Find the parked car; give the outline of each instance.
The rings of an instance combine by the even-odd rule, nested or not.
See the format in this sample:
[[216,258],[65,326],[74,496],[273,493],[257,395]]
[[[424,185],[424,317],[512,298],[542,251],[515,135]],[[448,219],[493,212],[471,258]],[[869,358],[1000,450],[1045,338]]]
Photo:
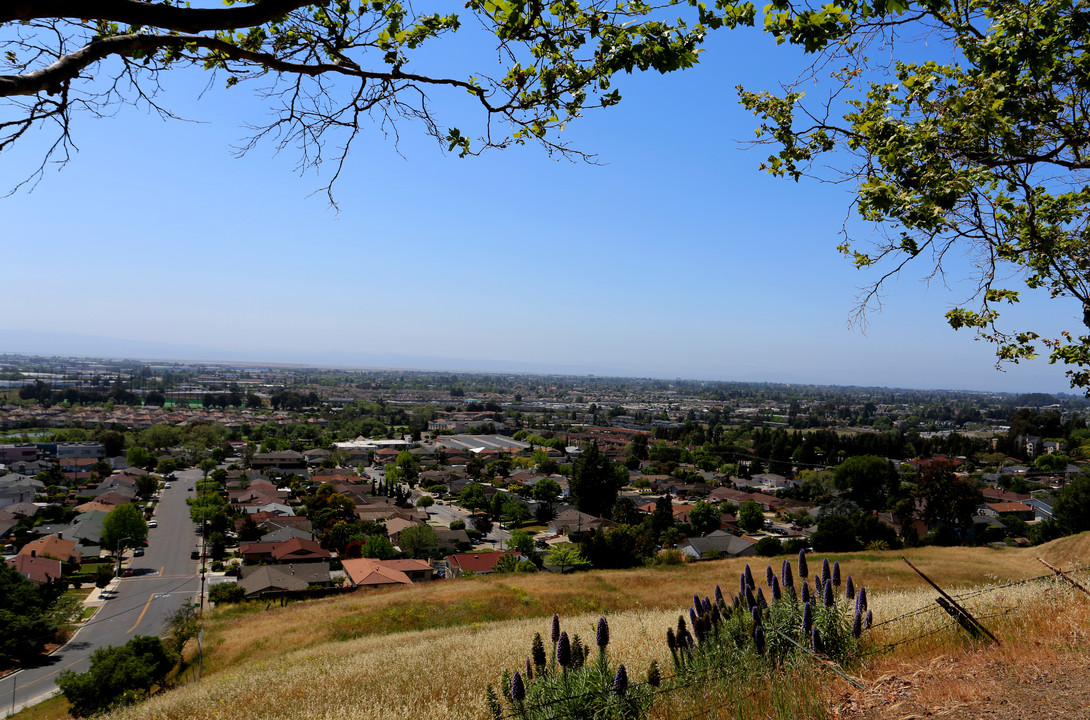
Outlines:
[[166,482],[164,485],[164,489],[169,489],[171,488],[171,484],[170,482]]
[[198,550],[195,550],[191,551],[191,558],[192,560],[196,560],[200,559],[200,554]]
[[157,520],[153,519],[148,522],[148,527],[151,528],[156,528],[157,526]]
[[145,552],[144,547],[138,547],[133,550],[133,556],[136,557],[144,556]]

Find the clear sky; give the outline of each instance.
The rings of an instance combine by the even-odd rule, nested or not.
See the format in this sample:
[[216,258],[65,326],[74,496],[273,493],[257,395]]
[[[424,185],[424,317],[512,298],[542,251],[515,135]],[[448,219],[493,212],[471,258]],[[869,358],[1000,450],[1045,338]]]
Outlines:
[[[375,127],[361,139],[336,190],[341,211],[333,211],[319,192],[324,176],[295,174],[296,155],[261,146],[240,160],[230,150],[267,111],[245,88],[207,91],[199,76],[171,80],[161,100],[193,122],[166,122],[142,109],[120,108],[115,118],[76,118],[77,155],[61,172],[48,171],[36,189],[3,199],[6,311],[0,321],[0,351],[472,370],[498,369],[734,380],[1050,392],[1069,390],[1062,369],[1037,361],[996,372],[991,347],[947,326],[942,314],[973,290],[952,273],[944,284],[923,282],[923,266],[894,279],[865,333],[849,325],[858,289],[869,280],[835,251],[851,197],[848,187],[773,179],[757,169],[767,150],[745,148],[757,121],[736,103],[735,84],[771,88],[796,76],[798,57],[749,31],[713,36],[698,67],[680,74],[621,77],[622,104],[571,124],[565,138],[599,158],[600,166],[554,159],[532,146],[463,159],[445,154],[413,124],[402,124],[398,148]],[[1075,325],[1077,307],[1030,298],[1019,311],[1021,320],[1047,333]],[[0,179],[9,185],[25,172],[38,149],[29,142],[2,159]],[[436,94],[436,113],[470,133],[466,108]]]

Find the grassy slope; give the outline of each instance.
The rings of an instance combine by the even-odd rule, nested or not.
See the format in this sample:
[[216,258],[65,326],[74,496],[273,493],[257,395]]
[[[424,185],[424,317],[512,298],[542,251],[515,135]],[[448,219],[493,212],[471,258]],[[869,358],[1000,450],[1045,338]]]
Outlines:
[[[597,615],[610,614],[614,637],[611,652],[639,678],[653,658],[666,662],[665,630],[690,603],[693,593],[710,594],[716,583],[732,591],[745,561],[727,560],[686,566],[557,576],[548,574],[496,576],[350,595],[256,612],[258,606],[222,610],[211,619],[205,639],[206,675],[200,686],[185,686],[117,715],[128,718],[208,718],[231,717],[282,718],[348,717],[353,718],[458,718],[483,716],[483,686],[496,681],[503,667],[514,667],[525,658],[533,632],[547,633],[547,617],[558,611],[566,628],[590,640]],[[1065,568],[1090,560],[1090,533],[1030,549],[922,549],[904,553],[943,588],[954,589],[1047,574],[1037,555]],[[869,586],[878,621],[932,603],[934,594],[900,559],[900,552],[870,552],[834,556],[858,584]],[[885,641],[895,641],[920,628],[887,628]],[[765,560],[753,559],[753,568],[764,569]]]

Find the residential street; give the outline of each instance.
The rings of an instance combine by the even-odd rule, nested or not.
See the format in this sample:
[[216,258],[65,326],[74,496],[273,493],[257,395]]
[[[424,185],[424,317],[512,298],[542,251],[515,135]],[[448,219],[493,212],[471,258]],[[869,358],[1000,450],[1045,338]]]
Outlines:
[[158,526],[149,530],[149,542],[145,556],[133,558],[127,567],[147,573],[115,579],[104,591],[92,593],[87,603],[100,606],[94,616],[80,627],[70,642],[45,659],[41,666],[22,670],[0,680],[0,718],[40,701],[56,692],[55,678],[62,670],[87,671],[91,653],[99,647],[122,645],[136,635],[158,635],[163,632],[170,616],[187,600],[197,600],[200,589],[198,562],[190,559],[190,553],[199,541],[190,518],[185,499],[194,495],[188,490],[201,475],[199,470],[178,471],[170,489],[163,489],[155,516]]

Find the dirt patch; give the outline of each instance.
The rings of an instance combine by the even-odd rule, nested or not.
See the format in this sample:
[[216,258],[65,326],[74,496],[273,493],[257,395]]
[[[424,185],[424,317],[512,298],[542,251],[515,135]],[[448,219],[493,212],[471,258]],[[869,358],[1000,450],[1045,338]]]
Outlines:
[[1072,651],[1048,652],[1036,657],[1031,652],[1021,660],[1011,654],[982,651],[964,656],[939,656],[923,667],[906,665],[864,682],[865,690],[855,689],[839,698],[833,707],[833,716],[847,720],[914,720],[926,718],[942,718],[946,720],[1030,720],[1086,719],[1090,716],[1090,684],[1085,683],[1090,670],[1090,656]]

